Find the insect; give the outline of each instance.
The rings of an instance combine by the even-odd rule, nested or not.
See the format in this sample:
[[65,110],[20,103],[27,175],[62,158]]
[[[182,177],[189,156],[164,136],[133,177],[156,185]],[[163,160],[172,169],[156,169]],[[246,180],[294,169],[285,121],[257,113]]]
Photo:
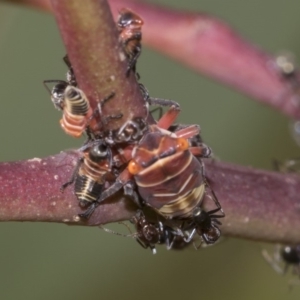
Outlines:
[[284,173],[300,173],[300,158],[298,157],[299,158],[289,159],[287,160],[282,162],[277,160],[273,160],[273,165],[275,170]]
[[145,249],[150,248],[153,254],[157,254],[155,244],[165,244],[168,250],[173,249],[182,249],[188,245],[184,240],[184,236],[181,230],[177,227],[173,227],[166,225],[163,221],[157,220],[156,222],[148,221],[143,211],[139,209],[136,213],[135,216],[130,219],[130,222],[134,224],[136,232],[133,233],[127,224],[120,222],[129,229],[130,234],[123,234],[110,229],[105,227],[101,225],[99,227],[105,231],[109,233],[124,237],[128,237],[133,238]]
[[[51,96],[51,99],[56,109],[61,110],[63,110],[64,106],[64,97],[66,88],[69,86],[77,87],[77,84],[74,72],[68,57],[67,54],[63,59],[68,68],[67,76],[66,74],[67,79],[66,81],[62,80],[45,80],[43,81],[44,85],[49,92]],[[52,89],[51,91],[48,86],[46,85],[50,83],[56,83]]]
[[[192,147],[189,144],[189,139],[199,134],[200,129],[198,125],[192,125],[182,128],[175,132],[171,132],[167,130],[175,120],[180,111],[179,107],[172,106],[162,117],[156,124],[149,125],[148,130],[143,136],[140,141],[136,144],[128,158],[129,162],[127,167],[116,179],[115,183],[103,192],[97,201],[92,204],[82,216],[88,218],[93,211],[102,201],[122,188],[124,188],[124,193],[132,197],[133,201],[141,207],[145,205],[149,206],[161,215],[167,219],[177,219],[186,220],[183,230],[191,230],[191,233],[186,239],[190,241],[196,232],[202,235],[203,239],[210,244],[216,241],[220,235],[218,227],[220,223],[216,219],[225,216],[216,197],[212,197],[217,205],[217,209],[206,213],[199,207],[201,206],[207,185],[204,175],[204,165],[199,159],[203,157],[209,157],[211,150],[204,144]],[[221,215],[214,215],[216,211],[221,211]]]
[[[213,244],[218,241],[221,235],[221,232],[218,226],[222,223],[217,219],[225,217],[225,215],[217,198],[213,190],[209,186],[206,181],[206,184],[205,194],[202,201],[206,198],[212,199],[214,202],[217,208],[209,211],[206,211],[199,205],[194,209],[191,218],[181,227],[186,231],[192,230],[186,239],[185,237],[185,242],[190,243],[196,233],[201,236],[204,242],[209,245]],[[201,245],[197,247],[198,249]],[[219,214],[215,213],[219,212]],[[210,191],[210,193],[207,192]]]
[[112,153],[110,148],[106,146],[106,144],[100,139],[93,142],[89,145],[83,146],[88,149],[83,151],[83,157],[79,160],[71,178],[69,181],[62,185],[61,189],[62,191],[69,185],[75,182],[75,193],[79,201],[80,206],[85,207],[96,201],[99,196],[104,188],[106,183],[110,181],[113,181],[115,177],[113,173],[112,157]]
[[180,244],[187,244],[183,241],[184,236],[179,228],[173,228],[164,224],[162,221],[152,222],[148,221],[145,216],[142,210],[138,210],[135,216],[130,221],[135,225],[136,231],[136,239],[139,244],[145,249],[150,248],[153,254],[156,254],[155,244],[165,244],[168,250],[172,249]]
[[[275,64],[281,76],[288,84],[288,88],[287,93],[293,93],[292,98],[296,105],[299,107],[300,103],[300,78],[299,73],[296,68],[295,57],[292,53],[284,53],[279,55],[275,59]],[[293,137],[296,143],[300,146],[300,123],[299,119],[294,121],[290,122],[290,130]]]
[[[67,55],[63,59],[69,68],[67,75],[67,81],[59,80],[45,80],[44,84],[51,94],[51,100],[56,108],[63,111],[63,115],[60,121],[61,126],[66,133],[74,137],[80,137],[85,131],[88,136],[88,140],[92,139],[92,133],[97,138],[100,134],[101,125],[99,113],[99,109],[94,110],[91,107],[88,98],[82,90],[78,88],[74,72]],[[114,96],[112,92],[110,95],[99,101],[99,105],[100,109],[105,102]],[[47,85],[49,83],[57,83],[50,91]]]
[[[105,139],[106,143],[112,146],[123,143],[130,144],[136,144],[144,135],[148,130],[148,124],[146,118],[139,117],[135,117],[127,121],[118,129],[104,132]],[[173,100],[157,98],[150,97],[149,92],[143,84],[139,84],[139,86],[144,98],[145,104],[147,111],[147,115],[149,112],[149,105],[159,105],[159,109],[163,106],[172,106],[179,107],[179,104]],[[123,116],[121,114],[108,117],[109,122],[109,118],[114,119],[120,118]]]
[[[292,267],[294,272],[300,277],[300,245],[283,245],[277,244],[274,248],[273,254],[271,256],[266,249],[262,249],[262,254],[264,258],[272,267],[277,273],[281,274],[285,274],[290,266]],[[285,162],[280,162],[276,160],[273,161],[274,169],[281,172],[286,173],[299,173],[300,169],[300,164],[299,166],[300,158],[295,158],[297,159],[292,159],[284,161]]]
[[[142,35],[141,28],[144,23],[142,19],[136,14],[127,8],[123,8],[119,13],[119,17],[117,22],[117,26],[119,33],[119,40],[122,45],[123,49],[128,60],[128,65],[126,73],[128,77],[131,70],[135,73],[136,71],[136,64],[137,60],[140,55],[141,51],[141,43]],[[139,80],[139,75],[137,75],[137,76]]]
[[83,91],[78,88],[68,85],[65,90],[63,97],[64,99],[62,104],[63,110],[63,115],[60,121],[61,126],[66,133],[74,137],[81,137],[82,133],[93,128],[92,132],[99,126],[94,118],[93,120],[93,111],[86,96]]
[[[271,255],[264,249],[262,252],[262,254],[265,259],[273,268],[277,273],[281,274],[285,274],[290,266],[291,267],[292,267],[294,272],[299,276],[300,276],[300,245],[287,245],[283,246],[279,245],[276,245],[274,251],[273,255]],[[282,262],[283,264],[285,266],[282,266]]]
[[128,173],[133,177],[139,193],[145,204],[155,209],[160,214],[169,219],[180,216],[182,218],[189,216],[194,207],[201,201],[201,197],[204,191],[203,170],[203,165],[194,156],[207,157],[210,152],[209,148],[203,144],[202,147],[190,147],[188,139],[199,133],[199,126],[193,125],[184,128],[173,133],[167,130],[176,118],[179,112],[179,108],[173,106],[158,122],[156,125],[151,125],[148,132],[147,132],[133,151],[131,160],[128,165]]
[[296,74],[295,57],[290,53],[281,53],[283,54],[279,54],[275,59],[275,63],[280,73],[283,78],[288,79],[294,82],[294,81],[298,81],[297,78]]

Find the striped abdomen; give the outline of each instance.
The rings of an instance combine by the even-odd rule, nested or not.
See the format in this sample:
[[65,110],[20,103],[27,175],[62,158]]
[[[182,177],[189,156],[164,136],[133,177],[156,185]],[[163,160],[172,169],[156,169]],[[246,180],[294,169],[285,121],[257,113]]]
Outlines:
[[93,113],[88,100],[83,91],[70,85],[65,89],[64,100],[63,116],[60,122],[61,126],[66,133],[74,137],[80,137],[85,130],[91,117]]
[[101,144],[95,146],[87,153],[85,153],[85,157],[76,177],[75,184],[75,193],[81,205],[85,206],[97,200],[101,193],[107,178],[112,176],[109,162],[106,147]]
[[90,177],[85,175],[79,175],[76,177],[75,186],[75,193],[79,202],[81,206],[85,206],[93,202],[95,202],[101,193],[103,188],[103,184],[101,184]]
[[168,218],[178,217],[181,218],[185,218],[190,216],[193,210],[201,201],[205,191],[200,162],[187,150],[185,151],[160,160],[134,177],[139,188],[139,192],[144,200],[159,211],[163,215]]
[[[161,214],[168,218],[187,218],[191,216],[193,209],[199,205],[205,193],[202,165],[193,155],[188,149],[189,145],[187,140],[179,138],[160,132],[152,132],[145,135],[136,149],[133,154],[133,163],[139,166],[139,171],[134,174],[139,193],[146,204],[154,208]],[[130,162],[129,171],[132,166]]]

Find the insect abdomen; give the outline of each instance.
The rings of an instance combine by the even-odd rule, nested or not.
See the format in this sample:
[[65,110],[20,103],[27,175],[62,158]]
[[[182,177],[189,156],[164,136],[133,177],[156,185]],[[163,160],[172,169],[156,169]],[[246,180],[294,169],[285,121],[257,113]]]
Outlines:
[[85,175],[79,175],[76,177],[75,186],[75,193],[78,199],[78,200],[82,206],[85,206],[93,202],[95,202],[101,193],[102,192],[103,184],[101,184],[94,180],[90,177]]
[[158,210],[163,215],[168,218],[178,217],[180,218],[184,218],[190,215],[194,207],[195,207],[200,203],[205,191],[203,180],[202,168],[198,160],[192,155],[190,151],[184,151],[174,155],[161,159],[135,176],[135,179],[141,196],[145,201],[145,203]]
[[92,114],[92,110],[89,104],[89,102],[85,95],[81,90],[71,86],[68,86],[65,91],[64,108],[64,112],[63,117],[60,121],[62,127],[65,132],[70,135],[74,137],[80,137],[87,127],[87,123]]

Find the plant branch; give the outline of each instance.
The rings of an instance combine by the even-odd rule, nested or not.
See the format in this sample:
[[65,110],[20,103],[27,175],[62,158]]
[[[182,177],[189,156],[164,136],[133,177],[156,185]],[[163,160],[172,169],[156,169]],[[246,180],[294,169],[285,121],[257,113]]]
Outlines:
[[[54,11],[71,61],[80,87],[84,90],[95,107],[99,98],[107,96],[111,91],[115,91],[116,95],[108,108],[104,108],[104,116],[118,112],[123,112],[126,118],[145,115],[144,101],[133,75],[129,78],[125,77],[126,64],[122,59],[121,50],[118,44],[116,29],[106,2],[94,0],[85,1],[84,7],[75,0],[52,0]],[[296,175],[267,172],[215,162],[207,163],[207,175],[223,207],[226,214],[221,230],[226,235],[273,242],[296,243],[300,241],[300,236],[297,229],[300,228],[299,208],[300,180]],[[69,224],[94,225],[123,220],[130,218],[136,209],[132,202],[121,194],[117,194],[103,202],[88,221],[84,222],[77,217],[81,210],[72,187],[67,188],[63,195],[60,191],[60,186],[70,178],[79,154],[75,151],[41,159],[0,164],[1,190],[1,204],[0,221],[44,221],[61,222]],[[209,45],[209,36],[215,31],[220,33],[227,48],[223,51],[240,49],[240,42],[232,32],[224,29],[221,24],[205,16],[176,13],[164,10],[155,23],[155,9],[149,9],[144,18],[148,27],[145,27],[145,39],[149,41],[151,20],[158,40],[164,41],[157,37],[159,31],[157,25],[168,25],[180,35],[179,27],[173,23],[183,17],[182,26],[196,23],[200,35],[188,33],[187,37],[206,38]],[[246,67],[245,61],[256,51],[253,47],[244,45],[240,66]],[[212,68],[223,71],[219,64],[225,63],[220,52],[219,63]],[[107,126],[109,130],[120,126],[117,121]],[[264,72],[269,81],[273,83],[274,79],[269,73]],[[289,105],[280,105],[281,109],[287,113]],[[265,59],[252,61],[259,66]],[[255,68],[258,76],[262,66]],[[210,47],[202,45],[206,52]],[[228,64],[229,74],[233,70]],[[209,27],[200,26],[204,22]],[[192,40],[186,39],[183,44]],[[166,44],[171,45],[170,39]],[[270,89],[271,84],[265,89]],[[239,55],[238,51],[233,53]]]
[[127,61],[118,41],[118,36],[117,29],[106,0],[93,0],[85,1],[84,5],[79,0],[52,0],[53,9],[66,49],[74,70],[78,84],[85,93],[94,109],[99,101],[114,92],[115,96],[109,101],[109,105],[104,105],[100,117],[104,119],[112,115],[122,114],[124,116],[120,119],[114,119],[105,125],[105,130],[119,129],[126,120],[136,117],[147,118],[147,111],[144,100],[134,74],[131,72],[130,76],[126,78]]
[[[226,24],[215,18],[206,14],[181,12],[142,2],[130,0],[111,0],[110,4],[115,16],[120,8],[127,6],[141,15],[145,22],[143,29],[143,43],[177,60],[195,70],[229,85],[243,93],[250,96],[263,103],[271,106],[294,119],[300,119],[300,98],[287,80],[283,80],[272,56],[264,52],[243,39]],[[46,10],[50,9],[48,0],[15,0],[11,2],[25,3]],[[300,78],[299,72],[296,77]]]
[[[42,159],[36,158],[30,160],[24,161],[4,163],[0,164],[1,192],[1,202],[0,221],[36,221],[61,222],[71,224],[81,224],[83,223],[78,216],[78,213],[83,212],[74,193],[74,186],[67,187],[63,193],[60,190],[61,185],[69,180],[80,155],[77,151],[74,151],[66,153],[62,152],[60,154]],[[133,211],[134,206],[120,194],[115,197],[105,202],[93,217],[91,223],[96,218],[99,223],[111,222],[112,219],[120,220],[129,218]]]
[[[299,199],[300,191],[300,177],[292,174],[283,174],[258,170],[217,162],[206,162],[206,170],[207,176],[227,216],[222,220],[223,224],[221,228],[224,235],[264,241],[286,243],[299,243],[300,213]],[[41,159],[37,158],[25,161],[6,163],[0,164],[1,191],[1,202],[0,221],[38,221],[57,222],[69,224],[88,225],[95,225],[126,220],[135,214],[136,207],[132,201],[121,194],[117,194],[103,202],[96,210],[89,220],[83,223],[77,215],[84,211],[79,207],[73,186],[68,187],[64,193],[59,192],[61,185],[69,180],[80,154],[76,150]]]

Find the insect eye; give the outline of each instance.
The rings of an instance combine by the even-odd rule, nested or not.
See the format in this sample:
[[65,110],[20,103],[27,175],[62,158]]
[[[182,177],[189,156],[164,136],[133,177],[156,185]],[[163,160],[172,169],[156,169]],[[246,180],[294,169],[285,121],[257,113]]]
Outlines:
[[189,147],[189,143],[187,139],[182,138],[178,138],[178,142],[177,147],[178,150],[187,150]]
[[133,174],[131,175],[136,175],[138,173],[142,170],[142,167],[133,160],[131,160],[128,165],[128,169],[129,173]]

